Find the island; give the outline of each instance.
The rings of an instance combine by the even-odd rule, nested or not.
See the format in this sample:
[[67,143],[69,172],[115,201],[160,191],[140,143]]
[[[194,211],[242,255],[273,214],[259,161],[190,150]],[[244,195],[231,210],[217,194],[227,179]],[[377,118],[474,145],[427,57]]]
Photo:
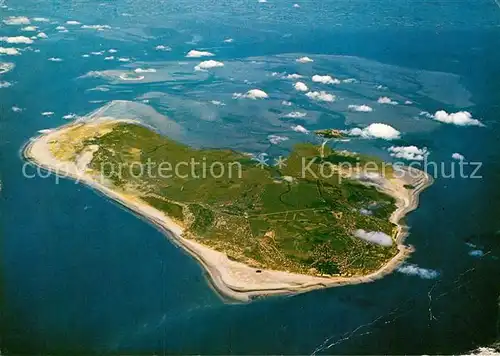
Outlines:
[[[78,121],[53,130],[44,130],[42,134],[28,142],[23,151],[25,159],[42,168],[79,181],[99,191],[162,229],[169,238],[193,257],[204,267],[211,285],[224,297],[244,301],[260,296],[298,293],[320,288],[373,281],[393,271],[413,250],[403,243],[409,229],[401,221],[406,214],[417,207],[419,194],[432,183],[431,177],[419,170],[385,164],[379,159],[309,143],[297,144],[287,157],[279,157],[276,162],[257,159],[251,155],[226,149],[198,149],[179,143],[140,121],[115,117],[97,117]],[[327,137],[340,137],[338,131],[324,131]],[[366,171],[369,163],[372,171]]]

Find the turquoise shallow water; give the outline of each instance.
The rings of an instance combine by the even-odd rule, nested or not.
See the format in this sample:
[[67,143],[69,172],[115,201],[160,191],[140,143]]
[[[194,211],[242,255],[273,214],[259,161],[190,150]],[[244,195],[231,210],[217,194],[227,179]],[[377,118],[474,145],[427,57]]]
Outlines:
[[[492,343],[498,335],[499,256],[499,162],[498,145],[500,10],[494,1],[459,2],[363,1],[299,2],[300,9],[285,1],[200,1],[70,1],[19,1],[4,2],[0,17],[26,16],[49,37],[35,40],[32,45],[0,43],[0,47],[20,47],[20,56],[0,55],[0,62],[15,63],[14,70],[0,75],[0,81],[12,85],[0,89],[0,162],[2,185],[2,350],[12,353],[191,353],[232,354],[261,353],[307,354],[456,353]],[[269,298],[248,304],[227,304],[211,290],[200,267],[151,226],[84,186],[51,178],[25,179],[20,149],[39,130],[66,124],[63,115],[85,115],[111,100],[134,100],[157,110],[155,125],[180,141],[199,147],[228,147],[252,153],[267,152],[272,155],[286,153],[293,143],[310,140],[308,136],[290,130],[297,123],[309,129],[328,127],[351,128],[378,122],[388,123],[404,133],[397,145],[427,146],[434,161],[450,162],[452,152],[460,152],[471,160],[483,162],[482,179],[439,179],[421,196],[421,207],[406,219],[412,228],[408,242],[417,247],[409,262],[421,268],[419,276],[396,272],[376,283],[317,291],[292,297]],[[294,91],[292,81],[281,78],[283,72],[310,75],[328,73],[342,79],[355,78],[357,83],[344,83],[333,88],[306,81],[309,86],[337,94],[336,103],[317,103]],[[422,111],[434,112],[441,109],[451,112],[467,109],[487,127],[460,127],[439,123],[418,115]],[[192,70],[202,59],[185,59],[185,54],[192,49],[211,51],[225,66],[206,73]],[[341,146],[391,159],[386,149],[393,144],[382,140],[354,140]],[[267,91],[269,101],[233,100],[232,95],[256,87]],[[140,82],[122,81],[119,76],[136,68],[156,68]],[[19,26],[1,24],[0,37],[26,35]],[[353,113],[345,109],[349,104],[369,103],[375,110],[371,113]],[[409,105],[381,106],[375,101],[384,95]],[[284,144],[269,147],[269,133],[290,137]],[[101,31],[64,23],[71,19],[85,25],[108,25]],[[306,118],[283,119],[291,111],[306,112]],[[296,64],[295,59],[306,55],[316,60],[310,64]],[[428,270],[440,274],[434,279],[422,278]],[[476,248],[484,252],[483,258],[469,255]],[[155,50],[157,45],[170,46],[172,51]],[[34,17],[46,17],[50,22],[34,22]],[[282,101],[293,101],[293,107],[282,106]],[[69,32],[56,31],[56,26],[65,26]],[[213,105],[212,100],[224,102],[225,106]],[[51,58],[62,58],[62,62],[47,61]]]

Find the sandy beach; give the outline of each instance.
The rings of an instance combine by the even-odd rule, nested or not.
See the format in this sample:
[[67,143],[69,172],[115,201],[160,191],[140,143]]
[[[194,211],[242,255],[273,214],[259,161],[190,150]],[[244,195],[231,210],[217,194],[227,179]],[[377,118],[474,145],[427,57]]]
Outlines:
[[[110,198],[161,229],[172,241],[191,255],[204,267],[211,285],[223,296],[232,300],[247,301],[259,296],[272,295],[294,294],[321,288],[370,282],[380,278],[394,271],[412,252],[413,248],[404,244],[409,228],[399,223],[402,218],[417,207],[419,194],[432,183],[432,177],[421,171],[405,167],[403,178],[386,180],[376,188],[396,198],[396,208],[390,219],[396,225],[398,230],[395,238],[399,252],[386,264],[378,270],[368,275],[348,277],[339,277],[325,278],[271,270],[258,270],[241,263],[229,260],[225,254],[218,252],[192,240],[182,238],[183,228],[163,213],[147,204],[138,197],[108,187],[100,182],[83,167],[74,163],[63,162],[54,157],[49,148],[49,142],[75,125],[82,124],[77,122],[51,131],[47,131],[29,142],[24,148],[23,155],[29,161],[42,168],[64,177],[80,181]],[[405,189],[406,184],[411,184],[415,189]],[[87,125],[93,125],[87,121]]]

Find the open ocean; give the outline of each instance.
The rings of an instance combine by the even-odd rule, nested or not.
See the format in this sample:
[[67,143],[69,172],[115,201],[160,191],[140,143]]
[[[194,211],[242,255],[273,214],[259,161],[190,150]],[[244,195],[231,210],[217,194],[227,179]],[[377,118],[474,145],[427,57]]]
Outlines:
[[[180,354],[404,354],[461,353],[494,343],[499,334],[500,237],[500,6],[493,0],[458,1],[374,0],[299,0],[295,1],[272,0],[262,3],[252,0],[0,0],[0,48],[18,48],[19,55],[0,54],[0,62],[16,65],[0,77],[1,279],[0,350],[6,354]],[[65,180],[23,177],[22,147],[38,130],[57,127],[101,107],[111,100],[134,100],[152,120],[178,140],[197,147],[227,147],[250,153],[286,153],[294,143],[310,140],[310,136],[290,129],[299,124],[310,130],[329,127],[348,129],[382,121],[403,133],[396,145],[427,147],[432,161],[452,163],[451,154],[459,152],[469,161],[482,162],[481,179],[439,179],[421,195],[420,208],[405,218],[412,229],[407,241],[416,248],[405,269],[370,284],[327,289],[289,297],[272,297],[241,305],[224,302],[210,287],[200,266],[152,226],[84,186]],[[439,122],[419,113],[442,110],[450,113],[466,110],[486,126],[459,126]],[[314,90],[325,90],[338,96],[334,103],[312,101],[293,87],[295,81],[284,78],[285,72],[305,75],[301,80]],[[355,139],[338,147],[377,155],[389,161],[389,141]],[[270,95],[266,100],[232,99],[233,93],[242,93],[258,87]],[[355,79],[334,86],[311,82],[313,74],[326,74],[343,79]],[[201,60],[223,61],[224,66],[201,72],[193,69]],[[43,31],[32,43],[7,43],[6,37],[34,36]],[[126,80],[136,68],[151,69],[141,81]],[[192,49],[213,52],[213,57],[185,58]],[[370,104],[374,112],[351,112],[347,105]],[[270,148],[268,136],[280,135],[290,139]],[[400,104],[382,105],[376,99],[387,96]],[[285,118],[287,112],[306,112],[306,117]],[[315,62],[299,63],[295,59],[306,56]]]

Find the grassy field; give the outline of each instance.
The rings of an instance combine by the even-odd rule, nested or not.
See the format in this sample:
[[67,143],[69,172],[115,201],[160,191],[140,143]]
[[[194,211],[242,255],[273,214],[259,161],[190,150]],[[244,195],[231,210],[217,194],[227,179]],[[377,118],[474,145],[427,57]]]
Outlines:
[[[320,164],[326,162],[336,165],[345,162],[367,162],[374,159],[351,154],[333,151],[326,146],[322,159],[318,147],[310,144],[299,144],[287,158],[286,167],[258,166],[252,157],[229,150],[196,150],[160,135],[148,128],[130,123],[108,123],[98,130],[89,130],[87,125],[78,126],[52,143],[51,149],[56,156],[65,160],[75,160],[91,146],[98,147],[89,166],[92,174],[108,176],[107,185],[136,195],[149,204],[164,212],[185,227],[185,237],[196,240],[226,254],[230,258],[258,268],[269,268],[315,275],[350,275],[365,274],[376,270],[397,253],[396,246],[385,247],[353,237],[353,230],[380,231],[393,235],[394,225],[387,220],[395,208],[393,198],[350,179],[339,179],[338,172],[327,178],[319,178]],[[302,174],[303,161],[315,160],[306,175]],[[226,173],[219,177],[222,165]]]

